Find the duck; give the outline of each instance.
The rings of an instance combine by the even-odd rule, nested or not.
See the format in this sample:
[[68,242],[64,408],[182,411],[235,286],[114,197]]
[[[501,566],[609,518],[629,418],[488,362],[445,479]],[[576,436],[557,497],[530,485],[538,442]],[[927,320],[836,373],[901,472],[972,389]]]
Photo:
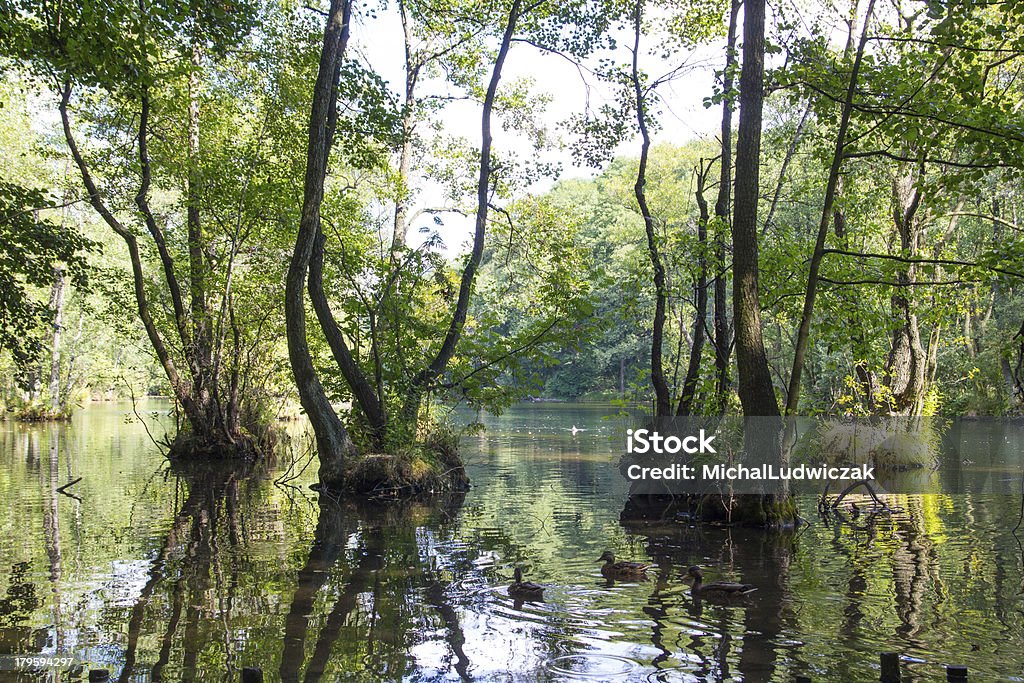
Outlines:
[[514,568],[514,582],[508,586],[507,592],[511,597],[522,600],[542,600],[545,587],[535,583],[523,581],[523,573],[520,567]]
[[605,563],[601,568],[601,572],[604,577],[611,579],[620,579],[641,578],[645,577],[650,565],[636,562],[622,561],[616,562],[614,554],[610,551],[605,551],[596,561]]
[[753,592],[758,589],[751,584],[747,584],[718,581],[704,584],[702,569],[695,565],[689,567],[687,573],[693,580],[691,591],[694,595],[702,597],[737,598]]

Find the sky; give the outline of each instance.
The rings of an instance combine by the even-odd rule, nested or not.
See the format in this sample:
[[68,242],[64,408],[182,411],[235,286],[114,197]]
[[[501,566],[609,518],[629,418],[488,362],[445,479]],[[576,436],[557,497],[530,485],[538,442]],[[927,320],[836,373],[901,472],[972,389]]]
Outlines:
[[[501,82],[506,87],[521,77],[532,79],[534,93],[548,93],[551,102],[539,118],[548,127],[568,138],[563,124],[573,115],[584,112],[589,99],[592,108],[608,100],[611,93],[593,74],[583,73],[563,57],[542,51],[526,43],[516,43],[510,48]],[[724,38],[688,57],[691,67],[677,79],[660,86],[660,127],[654,140],[683,144],[698,137],[717,137],[721,113],[720,107],[705,108],[703,100],[713,92],[714,72],[724,60]],[[386,10],[374,19],[359,19],[353,27],[351,47],[386,80],[396,92],[404,83],[402,28],[396,11]],[[463,136],[479,146],[482,108],[476,102],[454,102],[449,104],[440,116],[445,131]],[[416,228],[428,222],[439,233],[450,256],[465,250],[472,231],[473,219],[452,214],[445,217],[443,226],[437,227],[429,218],[409,227],[410,240],[422,239]],[[493,129],[494,145],[497,150],[510,150],[525,158],[535,155],[529,141],[494,124]],[[560,163],[560,178],[592,177],[596,169],[575,167],[569,147],[546,153],[545,160]],[[444,203],[441,188],[426,185],[418,187],[417,206],[438,206]],[[680,60],[668,62],[655,55],[643,55],[640,68],[657,77]],[[615,154],[638,156],[640,140],[637,136],[620,145]],[[633,39],[631,35],[621,38],[615,56],[622,63],[631,56],[625,45]],[[554,181],[546,179],[530,187],[530,192],[541,193],[549,189]],[[437,93],[444,83],[427,83],[422,91]]]

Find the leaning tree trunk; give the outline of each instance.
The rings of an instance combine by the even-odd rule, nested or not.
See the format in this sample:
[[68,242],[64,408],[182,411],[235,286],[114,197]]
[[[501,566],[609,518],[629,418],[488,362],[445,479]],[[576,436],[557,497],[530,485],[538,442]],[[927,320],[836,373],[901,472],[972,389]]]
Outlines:
[[[863,28],[853,64],[840,114],[840,122],[829,172],[817,236],[811,257],[803,307],[796,341],[785,410],[786,415],[795,415],[799,405],[801,382],[809,340],[819,277],[819,270],[825,251],[825,243],[831,224],[839,225],[833,213],[843,160],[845,155],[846,137],[852,113],[858,77],[867,40],[869,27],[875,0],[869,0]],[[849,40],[852,44],[854,20],[851,24]]]
[[[64,135],[73,159],[78,167],[91,205],[115,233],[122,238],[127,247],[133,276],[134,291],[138,313],[149,340],[170,384],[171,390],[191,423],[194,419],[198,425],[202,422],[201,414],[192,398],[190,388],[184,378],[180,375],[169,350],[153,318],[145,285],[146,280],[137,235],[115,216],[103,200],[102,195],[94,180],[88,165],[78,146],[72,131],[68,109],[72,91],[71,81],[65,83],[59,108]],[[184,316],[177,290],[169,284],[176,322]],[[145,120],[149,105],[143,108],[139,131],[145,126]],[[179,322],[179,333],[184,332]]]
[[308,291],[320,326],[331,350],[334,359],[351,390],[357,406],[367,420],[370,430],[370,439],[372,447],[383,453],[388,431],[388,417],[385,405],[354,358],[331,310],[323,285],[323,267],[325,236],[319,230],[313,246],[309,270]]
[[323,200],[328,158],[332,142],[337,113],[338,85],[343,54],[347,45],[351,12],[351,0],[332,0],[326,24],[317,78],[314,89],[310,116],[303,206],[295,247],[286,279],[285,313],[289,357],[302,405],[309,418],[315,434],[320,465],[319,476],[321,485],[327,488],[337,488],[343,484],[345,460],[354,453],[354,445],[327,397],[313,365],[306,335],[305,289],[307,272],[320,226],[320,210]]
[[502,39],[492,69],[483,104],[481,122],[481,141],[477,190],[477,206],[472,250],[461,277],[458,295],[447,332],[433,360],[413,378],[400,412],[402,426],[415,429],[423,397],[430,389],[435,380],[446,370],[455,352],[463,331],[468,314],[470,299],[483,254],[487,223],[493,170],[491,156],[493,138],[491,130],[493,110],[505,61],[512,43],[522,8],[522,0],[514,0],[510,9]]
[[[139,185],[135,197],[136,217],[146,230],[138,231],[123,222],[107,204],[74,137],[68,109],[73,87],[70,79],[63,84],[59,109],[63,131],[70,153],[79,170],[91,207],[124,242],[128,250],[138,314],[154,352],[163,369],[175,399],[185,416],[187,428],[179,431],[167,454],[171,457],[254,457],[257,453],[257,444],[250,434],[225,419],[216,375],[208,307],[208,259],[202,253],[203,242],[199,211],[201,191],[197,166],[199,150],[198,69],[201,65],[199,51],[193,53],[187,128],[190,169],[186,189],[190,297],[187,306],[173,257],[174,248],[150,204],[150,191],[153,179],[153,163],[149,153],[151,105],[149,84],[144,78],[136,85],[139,110],[135,138],[138,165]],[[150,238],[170,301],[169,319],[173,330],[168,337],[156,322],[147,291],[144,250],[139,238],[145,234]],[[146,41],[142,40],[144,62]],[[183,362],[180,371],[176,358]]]

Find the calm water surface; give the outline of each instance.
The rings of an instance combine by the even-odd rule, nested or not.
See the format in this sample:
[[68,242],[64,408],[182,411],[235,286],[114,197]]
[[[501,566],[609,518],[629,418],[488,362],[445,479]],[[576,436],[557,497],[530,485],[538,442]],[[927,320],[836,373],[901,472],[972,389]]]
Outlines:
[[[623,421],[604,419],[611,407],[532,403],[485,420],[487,432],[462,439],[473,487],[463,498],[375,507],[320,502],[308,488],[316,471],[284,455],[279,462],[249,473],[169,467],[127,405],[84,409],[69,426],[0,423],[0,653],[71,653],[125,681],[236,681],[242,666],[261,666],[269,680],[710,681],[791,681],[798,674],[820,681],[877,681],[878,652],[898,649],[914,681],[944,680],[944,663],[966,663],[974,680],[1024,680],[1024,581],[1021,546],[1010,531],[1019,519],[1020,497],[1006,495],[894,496],[897,515],[869,519],[863,514],[822,522],[810,497],[800,507],[812,524],[793,534],[773,534],[691,526],[680,519],[641,524],[620,522],[627,488],[614,466]],[[706,574],[753,583],[760,589],[744,604],[720,605],[694,599],[682,577],[694,562],[707,567]],[[608,584],[594,559],[610,547],[621,557],[654,563],[649,582]],[[1024,428],[978,428],[976,468],[994,451],[1020,457]],[[524,566],[528,579],[549,585],[544,603],[516,603],[505,594],[515,564]],[[79,475],[72,499],[55,490]],[[45,680],[36,678],[0,672],[0,680]],[[148,428],[162,435],[157,415]]]

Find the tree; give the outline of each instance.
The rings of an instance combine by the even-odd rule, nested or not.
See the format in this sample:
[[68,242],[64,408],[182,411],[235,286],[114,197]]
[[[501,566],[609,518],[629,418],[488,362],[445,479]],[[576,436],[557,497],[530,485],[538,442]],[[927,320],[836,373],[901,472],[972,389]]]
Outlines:
[[[258,352],[268,348],[256,325],[244,331],[239,319],[250,313],[236,302],[235,291],[251,250],[244,245],[257,229],[277,220],[250,202],[254,195],[265,198],[274,181],[254,180],[267,130],[258,123],[273,118],[273,108],[287,106],[260,95],[258,80],[233,53],[244,44],[251,56],[276,45],[271,32],[252,38],[256,8],[249,6],[179,6],[174,4],[116,3],[104,7],[16,4],[1,26],[15,56],[60,98],[59,110],[66,144],[92,209],[128,248],[137,313],[185,421],[171,445],[170,455],[251,456],[269,444],[265,396],[258,393]],[[233,80],[238,100],[261,110],[257,116],[235,115],[220,84]],[[160,276],[152,283],[150,264],[153,253]],[[239,174],[237,158],[251,161]]]
[[[715,2],[708,5],[696,3],[682,7],[665,8],[658,4],[637,0],[626,15],[632,30],[630,58],[625,66],[606,66],[600,70],[602,76],[619,89],[618,101],[613,105],[605,105],[598,114],[577,117],[576,126],[586,137],[579,144],[577,154],[594,166],[605,161],[614,146],[631,133],[639,134],[639,155],[633,188],[633,197],[643,223],[654,295],[654,309],[651,324],[650,360],[650,379],[654,394],[654,414],[659,417],[688,414],[694,410],[705,336],[707,309],[707,206],[696,220],[697,242],[693,249],[699,266],[693,289],[694,301],[693,334],[679,329],[680,350],[683,338],[687,336],[689,360],[684,378],[678,383],[678,366],[670,382],[666,361],[665,343],[670,315],[670,300],[683,283],[671,281],[670,273],[674,263],[663,253],[666,242],[666,220],[651,207],[647,191],[652,132],[658,125],[655,109],[659,99],[658,88],[671,82],[689,70],[687,62],[695,46],[715,35],[720,29],[721,8]],[[643,53],[656,48],[659,56],[670,55],[673,59],[668,69],[656,77],[648,75],[641,66]],[[645,9],[671,10],[668,21],[644,20]],[[642,47],[644,37],[656,36],[655,45]],[[704,204],[702,188],[697,195],[698,203]],[[706,174],[701,161],[700,184]]]
[[352,441],[326,396],[314,369],[307,341],[304,297],[307,273],[315,242],[319,239],[321,207],[328,160],[336,125],[338,88],[342,60],[348,39],[351,14],[351,0],[331,0],[311,107],[303,206],[299,228],[286,282],[285,312],[287,324],[289,356],[301,402],[315,432],[320,463],[320,481],[329,486],[343,482],[345,459],[355,451]]
[[[819,268],[824,255],[825,243],[833,217],[835,199],[845,152],[846,138],[852,113],[858,75],[863,57],[875,0],[869,0],[861,35],[852,66],[846,95],[842,106],[835,148],[828,176],[817,236],[811,257],[803,307],[795,346],[793,363],[788,387],[785,410],[787,416],[795,415],[799,404],[801,378],[810,332],[818,283]],[[852,43],[854,22],[851,22],[848,43]]]
[[765,6],[764,0],[745,0],[744,5],[742,66],[740,76],[740,114],[735,165],[736,178],[732,232],[733,254],[733,301],[739,396],[746,416],[778,416],[780,412],[768,366],[762,335],[761,310],[758,285],[759,279],[757,214],[758,210],[765,50],[764,41]]
[[[516,93],[502,94],[499,90],[504,64],[514,41],[542,43],[558,40],[560,24],[581,11],[576,5],[554,9],[514,2],[496,7],[427,7],[405,2],[399,9],[406,28],[406,87],[398,115],[387,104],[390,98],[373,72],[363,72],[368,86],[350,94],[348,104],[363,112],[358,121],[338,116],[339,77],[346,66],[341,14],[329,24],[313,101],[303,217],[289,272],[287,303],[290,355],[302,401],[317,434],[322,484],[333,489],[351,484],[362,475],[353,475],[352,467],[371,467],[383,459],[353,458],[359,452],[393,453],[413,447],[422,433],[421,409],[430,392],[488,390],[480,380],[509,365],[507,360],[552,338],[566,325],[536,323],[518,332],[519,341],[495,344],[471,367],[456,352],[466,340],[472,297],[485,252],[487,231],[497,196],[514,182],[515,165],[504,159],[498,163],[492,147],[492,123],[498,110],[525,109],[527,101]],[[474,167],[472,207],[427,207],[422,213],[409,215],[411,128],[424,98],[415,95],[420,71],[429,60],[451,60],[453,79],[472,97],[482,97],[480,148],[459,158]],[[325,185],[332,145],[343,147],[336,164],[361,174],[387,173],[388,150],[399,147],[391,239],[368,229],[362,203],[381,199],[360,196],[366,185],[356,180],[341,186]],[[438,223],[447,211],[473,213],[474,223],[470,252],[456,274],[432,250],[438,242],[432,237],[415,249],[406,243],[410,221],[419,215],[431,215]],[[305,285],[334,366],[318,373],[307,335],[302,289]],[[480,54],[485,38],[498,41],[487,75],[465,57]],[[411,49],[412,23],[430,12],[434,22],[420,24],[431,47],[422,52]],[[348,429],[332,407],[329,395],[353,399]],[[512,221],[518,208],[498,208],[501,221]],[[462,477],[460,463],[434,472]],[[330,290],[351,294],[330,301]],[[467,31],[456,28],[462,25],[482,26],[481,30]],[[376,241],[386,257],[375,257]],[[352,125],[364,132],[357,141]],[[481,88],[476,79],[485,76],[487,84]],[[346,10],[339,4],[330,16]]]
[[[21,372],[19,377],[23,390],[38,393],[39,376],[32,378],[31,366],[39,362],[44,346],[37,334],[38,328],[50,321],[55,336],[60,334],[64,284],[69,275],[80,286],[84,286],[87,269],[85,254],[93,245],[73,228],[55,224],[41,215],[55,205],[39,191],[7,182],[0,182],[0,347],[10,351]],[[51,289],[49,302],[34,295],[34,288]],[[59,385],[55,391],[52,385],[55,380],[51,369],[50,397],[59,403]],[[53,404],[54,414],[61,414],[63,406]],[[58,337],[51,348],[60,348]]]

